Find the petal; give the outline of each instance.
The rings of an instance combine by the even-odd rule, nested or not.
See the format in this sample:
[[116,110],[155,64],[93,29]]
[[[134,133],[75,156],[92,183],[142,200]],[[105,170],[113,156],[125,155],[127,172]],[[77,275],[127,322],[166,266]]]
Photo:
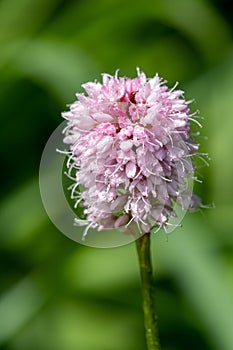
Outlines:
[[111,148],[112,144],[112,138],[109,136],[105,136],[103,139],[98,142],[96,147],[98,152],[103,153],[107,151]]
[[129,216],[126,214],[117,218],[114,224],[115,228],[116,228],[126,225],[129,221]]
[[128,178],[132,178],[135,177],[137,169],[136,164],[131,161],[130,161],[126,164],[125,173],[126,171],[126,175]]
[[132,140],[124,140],[126,141],[122,141],[120,145],[121,150],[125,151],[126,152],[130,150],[132,148],[133,144]]
[[94,113],[92,116],[94,120],[100,123],[108,122],[112,122],[113,120],[112,116],[109,115],[109,114],[98,112],[100,113]]

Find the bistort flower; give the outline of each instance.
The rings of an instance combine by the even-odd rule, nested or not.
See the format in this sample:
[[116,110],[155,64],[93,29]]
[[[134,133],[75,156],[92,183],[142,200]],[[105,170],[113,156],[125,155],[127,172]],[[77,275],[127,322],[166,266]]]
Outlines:
[[129,228],[131,224],[136,224],[140,233],[149,232],[152,227],[165,228],[169,225],[169,218],[177,216],[174,207],[177,202],[184,209],[200,205],[200,200],[192,194],[188,187],[188,181],[194,177],[194,169],[191,158],[198,151],[198,144],[191,140],[189,121],[194,119],[194,115],[189,112],[188,104],[192,101],[185,101],[182,91],[176,89],[176,84],[170,91],[164,81],[157,75],[150,79],[138,69],[136,78],[132,79],[118,76],[118,72],[113,76],[104,73],[102,83],[96,82],[89,82],[82,85],[86,92],[77,94],[77,99],[63,115],[68,122],[66,129],[64,142],[71,145],[68,152],[69,157],[67,165],[69,175],[74,181],[71,187],[71,196],[75,201],[75,206],[83,205],[86,218],[83,222],[77,218],[78,223],[87,225],[84,236],[90,226],[99,230],[110,228]]

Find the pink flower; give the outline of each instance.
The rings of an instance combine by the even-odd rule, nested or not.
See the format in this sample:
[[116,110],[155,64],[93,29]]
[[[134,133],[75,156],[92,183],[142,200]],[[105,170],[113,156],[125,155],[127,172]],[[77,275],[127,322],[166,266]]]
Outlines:
[[193,119],[188,107],[189,102],[184,100],[183,91],[174,89],[169,90],[164,81],[157,75],[151,79],[147,79],[145,74],[137,69],[138,76],[134,79],[124,78],[119,78],[117,72],[114,77],[103,73],[103,82],[90,82],[82,85],[87,94],[77,94],[77,99],[70,107],[70,111],[63,113],[63,117],[69,122],[66,128],[64,142],[70,144],[68,165],[69,175],[75,171],[75,178],[72,186],[71,197],[75,199],[77,207],[81,201],[85,209],[86,219],[83,223],[91,227],[100,229],[124,227],[126,231],[132,224],[136,225],[141,233],[150,231],[152,227],[165,228],[169,223],[169,218],[177,216],[173,206],[178,203],[185,209],[200,205],[200,200],[189,191],[187,184],[194,174],[191,158],[198,150],[198,146],[190,137],[189,119]]

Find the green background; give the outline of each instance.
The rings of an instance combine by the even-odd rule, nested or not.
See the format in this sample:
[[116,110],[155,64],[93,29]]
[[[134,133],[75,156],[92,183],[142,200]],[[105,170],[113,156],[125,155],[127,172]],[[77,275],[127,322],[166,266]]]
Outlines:
[[170,87],[178,80],[188,99],[196,98],[192,110],[199,109],[204,117],[202,135],[209,138],[202,140],[202,149],[211,155],[210,167],[199,169],[199,176],[204,183],[196,188],[206,204],[215,203],[216,208],[188,214],[183,223],[183,228],[177,229],[167,240],[162,232],[153,237],[153,262],[155,274],[156,302],[163,350],[201,349],[208,350],[233,350],[233,223],[232,185],[233,173],[232,148],[233,120],[233,75],[232,8],[231,1],[177,0],[138,1],[104,0],[67,1],[57,0],[0,0],[0,95],[1,125],[0,132],[1,154],[0,256],[0,350],[145,350],[139,275],[134,244],[112,249],[97,249],[79,245],[60,233],[49,220],[41,202],[38,184],[38,171],[41,154],[49,136],[62,120],[60,115],[75,98],[75,92],[81,91],[81,84],[89,80],[99,79],[102,72],[113,74],[119,67],[121,75],[135,76],[137,65],[151,77],[157,72],[168,81]]

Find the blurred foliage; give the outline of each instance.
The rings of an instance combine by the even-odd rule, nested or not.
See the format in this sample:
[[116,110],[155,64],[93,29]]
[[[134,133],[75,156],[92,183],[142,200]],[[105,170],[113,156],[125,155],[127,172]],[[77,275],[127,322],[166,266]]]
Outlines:
[[163,350],[193,349],[208,350],[232,350],[233,346],[233,212],[232,194],[233,163],[232,159],[233,101],[232,97],[233,87],[232,2],[225,0],[157,0],[153,1],[91,0],[68,1],[56,0],[0,0],[0,85],[1,127],[0,131],[1,153],[1,195],[0,218],[1,224],[0,247],[0,350],[120,350],[145,350],[138,269],[134,244],[114,249],[97,249],[81,246],[60,234],[50,222],[42,206],[38,185],[38,170],[41,153],[48,137],[61,121],[60,112],[72,101],[81,84],[89,80],[99,79],[102,72],[113,74],[118,67],[123,75],[134,76],[137,65],[151,77],[157,72],[168,80],[170,87],[178,80],[182,89],[185,89],[187,98],[195,98],[194,111],[197,107],[205,118],[202,134],[208,136],[208,140],[201,139],[203,150],[208,151],[212,159],[210,166],[199,170],[204,183],[196,188],[206,204],[214,202],[217,208],[186,216],[182,229],[177,229],[167,241],[161,232],[153,238],[153,255],[155,271],[156,299]]

